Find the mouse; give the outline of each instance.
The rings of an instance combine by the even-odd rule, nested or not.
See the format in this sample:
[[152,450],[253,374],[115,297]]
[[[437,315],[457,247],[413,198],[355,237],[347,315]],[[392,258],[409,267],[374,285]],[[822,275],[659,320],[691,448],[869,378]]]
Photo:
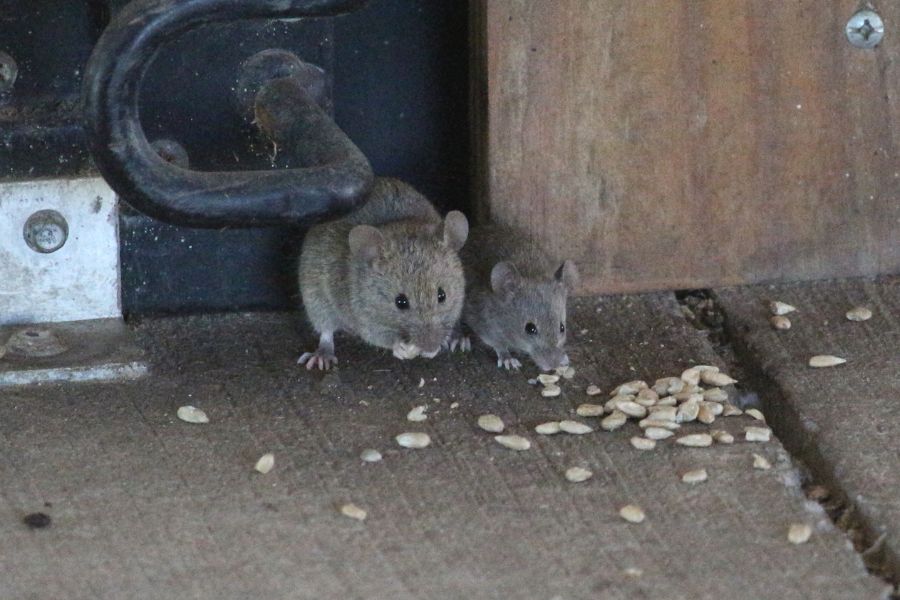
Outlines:
[[[578,284],[579,274],[575,264],[572,260],[555,261],[523,232],[511,227],[493,224],[473,228],[462,256],[467,284],[466,297],[461,323],[496,352],[498,368],[518,369],[523,365],[513,353],[526,355],[542,370],[547,371],[569,365],[569,359],[564,348],[566,341],[566,308],[568,296]],[[458,347],[463,351],[471,350],[471,342],[458,326],[447,345],[451,352]]]
[[318,349],[302,354],[297,362],[309,369],[327,370],[337,364],[333,334],[343,331],[356,336],[373,346],[389,349],[398,359],[433,358],[452,334],[462,313],[465,290],[465,278],[459,252],[467,240],[469,228],[467,218],[460,211],[450,211],[443,219],[429,200],[409,185],[396,179],[378,178],[363,205],[343,218],[311,227],[302,245],[298,271],[301,296],[308,319],[319,336]]

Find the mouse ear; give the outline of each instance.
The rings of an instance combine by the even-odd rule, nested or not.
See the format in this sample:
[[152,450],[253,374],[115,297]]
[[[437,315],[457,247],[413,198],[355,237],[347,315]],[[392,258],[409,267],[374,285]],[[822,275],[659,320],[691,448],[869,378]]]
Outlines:
[[508,262],[504,261],[494,265],[491,272],[491,286],[494,293],[501,294],[506,294],[512,291],[517,277],[515,266]]
[[443,244],[455,251],[459,251],[463,246],[468,236],[469,228],[468,222],[464,214],[459,211],[450,211],[445,218],[443,225]]
[[579,276],[577,268],[573,261],[569,260],[565,260],[557,270],[554,277],[558,281],[562,282],[569,292],[572,292],[578,284]]
[[367,225],[360,225],[355,227],[350,231],[348,240],[351,256],[360,258],[365,261],[370,263],[380,256],[384,237],[381,231],[374,227]]

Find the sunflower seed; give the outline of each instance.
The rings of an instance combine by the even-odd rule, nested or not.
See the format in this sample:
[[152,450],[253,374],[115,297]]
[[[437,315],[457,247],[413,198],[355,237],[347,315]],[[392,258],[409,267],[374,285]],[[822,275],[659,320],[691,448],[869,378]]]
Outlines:
[[846,318],[851,321],[857,321],[857,322],[869,320],[872,316],[872,311],[866,307],[861,306],[849,310],[846,314]]
[[425,385],[425,380],[424,378],[420,378],[418,385],[419,388],[423,388]]
[[769,318],[771,324],[774,329],[779,330],[789,330],[792,324],[789,318],[785,316],[776,315]]
[[812,534],[812,528],[806,524],[793,524],[789,526],[788,535],[788,540],[793,544],[797,544],[797,545],[806,543],[810,538]]
[[564,420],[559,423],[560,430],[566,433],[580,435],[592,432],[593,428],[583,423],[571,420]]
[[552,421],[539,424],[535,428],[536,433],[544,435],[551,435],[559,433],[561,431],[560,427],[560,423],[557,421]]
[[570,366],[563,366],[565,367],[560,367],[556,369],[556,373],[564,378],[564,379],[569,380],[573,378],[575,374],[575,369]]
[[530,449],[531,445],[530,441],[523,437],[516,435],[499,435],[494,437],[495,441],[507,448],[518,451],[522,451]]
[[757,420],[765,422],[765,418],[762,412],[757,409],[753,408],[749,408],[743,412]]
[[680,424],[670,420],[655,419],[651,416],[640,421],[639,425],[642,429],[657,428],[673,431],[681,428]]
[[676,414],[676,422],[681,423],[690,422],[696,420],[699,414],[700,406],[700,402],[695,398],[687,401],[678,407]]
[[655,448],[656,444],[656,440],[638,436],[634,436],[630,438],[630,442],[633,447],[639,450],[651,450]]
[[648,419],[670,421],[675,421],[677,414],[677,408],[673,406],[655,406],[648,409]]
[[655,406],[674,406],[678,403],[674,396],[669,396],[660,399]]
[[684,382],[680,378],[674,377],[667,377],[663,378],[657,379],[652,388],[659,396],[664,396],[681,392],[684,386]]
[[480,428],[488,432],[495,433],[499,433],[503,431],[505,427],[504,423],[498,416],[491,414],[486,414],[478,417],[477,423]]
[[735,406],[729,403],[724,404],[723,416],[727,417],[734,416],[739,416],[743,414],[743,411]]
[[702,394],[704,400],[711,402],[715,402],[719,403],[724,402],[728,400],[728,393],[724,390],[718,387],[714,387],[703,391]]
[[681,481],[687,483],[697,483],[706,481],[708,478],[708,474],[706,468],[697,469],[688,471],[682,474]]
[[266,453],[259,458],[254,467],[255,470],[263,474],[267,474],[273,469],[274,465],[274,453]]
[[558,385],[554,384],[550,384],[542,389],[541,394],[544,397],[555,397],[560,395],[561,389]]
[[592,477],[593,473],[590,471],[581,467],[570,467],[565,472],[565,478],[569,481],[575,483],[583,482]]
[[352,503],[348,503],[340,506],[340,511],[343,515],[356,520],[362,521],[366,519],[367,515],[367,511]]
[[378,462],[382,460],[382,454],[378,450],[369,448],[362,451],[360,455],[361,460],[368,462]]
[[608,395],[610,396],[625,395],[635,395],[640,390],[648,387],[647,383],[641,380],[635,380],[620,385]]
[[594,417],[601,416],[605,413],[603,405],[584,403],[577,407],[576,414],[583,417]]
[[595,385],[589,385],[586,389],[586,393],[588,396],[592,396],[601,394],[602,392],[601,388]]
[[771,301],[769,304],[769,308],[773,315],[779,316],[788,314],[797,310],[794,306],[780,301]]
[[674,435],[670,429],[663,427],[647,427],[644,431],[644,436],[649,439],[654,440],[659,440],[666,439]]
[[697,420],[702,423],[708,425],[714,422],[716,417],[711,410],[708,405],[709,403],[701,403],[698,411]]
[[706,407],[710,411],[713,416],[720,416],[724,411],[724,406],[720,403],[716,402],[705,401],[701,402],[701,407]]
[[701,374],[701,380],[708,385],[720,387],[738,382],[726,374],[721,372],[703,371]]
[[616,395],[607,401],[604,406],[606,411],[610,411],[617,410],[619,403],[626,402],[634,402],[635,396],[633,395]]
[[627,420],[627,416],[622,412],[618,410],[614,410],[611,414],[605,417],[601,421],[601,428],[607,431],[613,431],[623,426]]
[[185,422],[197,424],[204,424],[210,422],[205,412],[202,410],[189,405],[179,407],[177,413],[178,418]]
[[711,435],[713,439],[716,443],[725,444],[731,444],[734,442],[734,438],[732,434],[726,431],[722,430],[712,430]]
[[636,402],[618,402],[618,410],[627,415],[632,417],[641,418],[645,417],[647,413],[647,409]]
[[702,393],[689,389],[687,389],[677,394],[673,397],[680,403],[689,401],[694,400],[698,402],[703,399]]
[[429,446],[431,442],[430,438],[427,433],[415,432],[406,432],[396,436],[395,439],[400,446],[413,449],[420,449]]
[[686,384],[695,386],[699,385],[700,379],[700,372],[698,369],[691,367],[682,372],[680,379]]
[[635,403],[647,408],[654,406],[657,402],[657,400],[646,398],[636,398],[634,401]]
[[629,504],[620,508],[619,513],[622,518],[631,523],[642,523],[645,519],[645,512],[638,506]]
[[846,359],[831,355],[816,355],[809,359],[809,367],[819,368],[830,367],[840,365],[846,363]]
[[771,465],[770,461],[761,455],[753,452],[753,468],[761,470],[767,470],[771,469]]
[[659,399],[659,394],[653,390],[649,388],[644,388],[639,390],[636,396],[636,400],[647,400],[655,402]]
[[421,405],[413,408],[407,415],[407,420],[413,422],[421,422],[426,420],[428,416],[424,413],[427,409],[427,405]]
[[542,373],[537,376],[537,379],[542,385],[547,386],[552,384],[556,384],[560,379],[560,376],[556,374],[550,374]]
[[720,372],[720,368],[716,366],[712,365],[695,365],[693,368],[701,372],[701,373],[706,372],[716,373]]
[[684,446],[695,447],[706,447],[712,445],[712,437],[708,434],[703,433],[699,434],[689,434],[676,439],[676,443]]
[[761,427],[751,427],[744,427],[746,441],[751,442],[766,442],[770,441],[771,431],[769,428]]

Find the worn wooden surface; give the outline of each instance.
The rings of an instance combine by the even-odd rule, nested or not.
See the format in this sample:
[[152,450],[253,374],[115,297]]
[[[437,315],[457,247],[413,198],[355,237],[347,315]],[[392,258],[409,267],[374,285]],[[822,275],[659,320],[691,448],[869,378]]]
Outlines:
[[475,125],[480,127],[476,153],[481,215],[526,228],[557,254],[579,261],[585,292],[685,288],[785,279],[900,272],[900,61],[900,3],[878,3],[888,30],[881,47],[871,52],[852,47],[843,35],[846,22],[859,6],[854,0],[815,2],[761,0],[555,0],[480,0],[473,5],[473,49],[481,62],[474,74]]
[[[796,471],[779,442],[688,449],[663,441],[654,452],[635,451],[627,441],[638,429],[633,423],[618,432],[538,437],[531,428],[544,420],[569,417],[591,381],[607,389],[625,380],[677,373],[688,364],[717,360],[703,334],[686,324],[671,296],[580,299],[569,312],[575,380],[564,382],[562,396],[546,400],[526,380],[536,372],[500,373],[490,352],[479,345],[474,354],[404,362],[338,336],[339,369],[326,375],[296,367],[296,351],[316,341],[311,331],[295,332],[296,319],[281,314],[148,321],[137,334],[149,349],[155,373],[143,382],[102,386],[45,387],[0,394],[0,598],[13,600],[324,599],[619,599],[852,600],[883,598],[884,583],[866,572],[844,536],[800,490]],[[531,437],[533,449],[518,453],[501,447],[474,425],[478,415],[489,412],[502,416],[510,431]],[[401,450],[392,437],[405,430],[428,431],[434,444],[425,450]],[[190,425],[174,417],[178,405],[200,406],[211,417],[208,425]],[[805,546],[790,545],[785,532],[793,521],[815,525],[815,534]],[[618,507],[637,502],[648,513],[646,522],[634,526],[617,517]],[[339,515],[335,506],[351,500],[369,511],[364,524]],[[48,529],[29,530],[20,519],[34,510],[48,513],[54,521]],[[709,469],[709,481],[694,486],[680,482],[679,473],[699,466]],[[574,464],[593,470],[593,480],[573,485],[562,474]],[[275,469],[264,477],[251,468],[263,452],[275,453]],[[406,413],[416,404],[430,405],[425,423],[408,423]],[[366,465],[357,456],[366,446],[381,449],[384,461]],[[718,425],[736,433],[752,421],[747,416],[726,418]],[[774,464],[772,471],[753,470],[751,452],[764,453]]]

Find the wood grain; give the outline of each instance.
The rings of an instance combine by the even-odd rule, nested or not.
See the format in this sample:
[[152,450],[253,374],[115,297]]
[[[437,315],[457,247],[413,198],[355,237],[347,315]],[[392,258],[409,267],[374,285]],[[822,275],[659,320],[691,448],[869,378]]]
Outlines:
[[890,23],[900,23],[900,4],[878,6],[889,28],[883,44],[873,52],[854,48],[845,39],[843,26],[858,6],[848,0],[821,2],[738,0],[554,1],[480,0],[473,5],[473,105],[476,128],[476,195],[480,216],[526,228],[558,257],[574,258],[583,272],[583,293],[703,287],[773,280],[791,280],[900,272],[900,31],[891,36]]

